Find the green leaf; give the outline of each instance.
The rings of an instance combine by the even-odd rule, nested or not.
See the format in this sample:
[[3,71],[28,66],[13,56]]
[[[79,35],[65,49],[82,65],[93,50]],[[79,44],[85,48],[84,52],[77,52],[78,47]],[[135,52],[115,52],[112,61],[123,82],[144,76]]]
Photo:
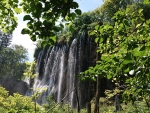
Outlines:
[[143,11],[143,9],[141,9],[137,12],[139,12],[140,15]]
[[148,4],[149,2],[149,0],[144,0],[144,4]]
[[126,8],[126,11],[124,12],[128,13],[130,10],[130,8]]
[[124,73],[128,73],[130,70],[129,66],[128,68],[124,70]]
[[127,20],[125,18],[123,21],[124,25],[129,26],[129,24]]
[[47,41],[45,41],[43,40],[41,44],[44,48],[47,44]]
[[52,47],[55,43],[55,42],[51,37],[48,42]]
[[99,39],[100,38],[95,38],[95,42],[97,43]]
[[109,74],[107,74],[107,78],[110,79],[113,77]]
[[22,9],[20,8],[15,8],[14,11],[18,14],[20,14],[22,11]]
[[69,13],[69,17],[73,20],[75,19],[76,15],[75,13],[71,13],[70,15]]
[[142,46],[140,50],[141,51],[146,51],[144,50],[149,51],[150,51],[150,46]]
[[141,26],[141,24],[137,24],[136,27],[137,28]]
[[32,35],[31,38],[32,41],[36,41],[36,35]]
[[99,25],[96,25],[95,28],[95,30],[98,30],[99,29]]
[[76,14],[81,15],[82,11],[79,9],[77,9],[75,10]]
[[71,25],[69,28],[69,29],[73,34],[74,31],[74,27]]
[[92,32],[91,31],[89,35],[91,35],[91,36],[96,34],[96,31],[94,29]]
[[70,6],[70,7],[74,9],[78,7],[78,3],[74,2],[72,2]]
[[104,30],[103,29],[99,29],[101,35],[102,33],[103,35]]
[[115,62],[119,62],[119,58],[118,60],[115,56],[113,59]]
[[133,60],[125,60],[121,63],[124,64],[126,65],[127,64],[133,63]]
[[23,19],[23,21],[29,20],[33,20],[30,15],[25,15]]
[[30,32],[30,30],[26,28],[24,28],[23,30],[22,28],[21,34],[29,34]]
[[142,57],[147,55],[146,51],[133,51],[133,55],[137,57]]
[[18,0],[13,0],[13,2],[18,3]]
[[51,38],[55,43],[56,41],[56,35],[54,36],[52,36]]

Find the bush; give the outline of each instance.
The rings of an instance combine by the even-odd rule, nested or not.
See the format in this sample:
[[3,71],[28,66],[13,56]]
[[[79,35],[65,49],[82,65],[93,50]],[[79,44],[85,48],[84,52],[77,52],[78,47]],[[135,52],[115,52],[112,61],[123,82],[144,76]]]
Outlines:
[[[35,112],[35,105],[33,101],[29,97],[21,95],[17,93],[13,93],[15,94],[13,96],[9,96],[8,94],[8,90],[7,92],[3,87],[0,87],[0,111],[2,113],[31,113]],[[36,104],[36,112],[38,113],[42,113],[41,107]]]

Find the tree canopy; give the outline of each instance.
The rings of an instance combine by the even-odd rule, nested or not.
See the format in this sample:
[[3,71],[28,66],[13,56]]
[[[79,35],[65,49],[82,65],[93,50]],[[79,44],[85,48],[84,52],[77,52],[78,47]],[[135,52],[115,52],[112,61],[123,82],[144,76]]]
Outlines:
[[6,33],[2,33],[0,30],[0,50],[2,47],[6,47],[10,45],[12,37],[12,35]]
[[26,62],[28,58],[27,55],[27,51],[23,46],[17,45],[13,45],[13,46],[5,48],[2,48],[0,51],[1,55],[0,53],[0,77],[12,77],[12,76],[14,77],[21,78],[26,67],[25,61]]
[[[31,39],[35,41],[38,39],[42,39],[42,45],[53,44],[56,42],[56,34],[64,28],[62,22],[71,21],[70,28],[72,29],[72,25],[79,26],[79,28],[86,27],[88,26],[82,26],[82,22],[86,25],[91,23],[100,19],[103,21],[103,24],[95,26],[95,29],[89,34],[94,35],[98,48],[97,52],[101,54],[101,56],[98,60],[96,66],[90,68],[81,75],[84,79],[89,78],[93,80],[98,76],[99,78],[104,77],[110,79],[116,83],[116,87],[120,87],[123,83],[124,87],[123,96],[125,99],[125,101],[135,101],[141,99],[147,100],[149,98],[150,90],[150,63],[150,23],[150,0],[105,0],[104,4],[100,7],[95,10],[91,13],[80,15],[82,16],[76,16],[81,14],[81,10],[78,9],[78,4],[72,0],[23,0],[20,2],[17,0],[1,0],[0,3],[1,8],[0,11],[0,29],[4,32],[10,33],[14,30],[17,25],[17,20],[14,13],[20,13],[21,9],[25,14],[23,20],[27,22],[27,28],[22,29],[22,34],[29,34]],[[2,50],[3,54],[0,54],[0,58],[1,64],[4,62],[12,66],[12,65],[17,62],[9,63],[14,60],[11,56],[13,55],[13,51],[10,51],[8,47]],[[21,55],[17,52],[14,54],[19,56],[13,56],[17,58],[21,57],[25,58],[24,55],[22,57],[23,52],[21,52]],[[6,69],[7,66],[0,68],[0,72],[2,69]],[[17,64],[18,63],[23,60],[18,60]],[[5,52],[8,52],[7,57]],[[22,49],[20,50],[15,50],[20,52]],[[39,53],[39,51],[36,52]]]
[[112,19],[114,22],[114,24],[111,23],[111,21],[103,25],[99,26],[99,25],[95,26],[95,30],[93,30],[90,34],[96,36],[95,40],[98,45],[98,50],[97,52],[101,54],[100,58],[96,65],[97,66],[91,67],[86,71],[82,73],[84,78],[89,78],[93,79],[97,76],[101,77],[99,78],[106,77],[107,79],[111,79],[116,85],[116,89],[121,87],[124,89],[122,93],[124,98],[126,102],[130,101],[134,102],[140,99],[144,99],[146,102],[149,97],[150,91],[150,82],[149,84],[150,78],[150,66],[149,68],[150,64],[149,65],[150,59],[150,15],[148,15],[150,11],[150,1],[147,1],[136,4],[127,5],[126,8],[122,8],[117,11],[113,16]]
[[19,0],[1,0],[0,3],[0,30],[5,33],[10,33],[11,35],[13,31],[14,31],[18,24],[16,15],[15,14],[21,13],[21,7],[20,9],[18,2],[19,4]]

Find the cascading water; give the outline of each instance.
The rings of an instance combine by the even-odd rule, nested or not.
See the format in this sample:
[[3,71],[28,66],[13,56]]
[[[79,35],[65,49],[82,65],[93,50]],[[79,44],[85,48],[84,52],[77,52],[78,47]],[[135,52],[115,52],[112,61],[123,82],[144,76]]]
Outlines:
[[70,93],[69,100],[69,101],[72,107],[73,105],[74,91],[73,91],[72,90],[74,89],[75,85],[74,81],[75,82],[74,78],[75,80],[75,76],[76,72],[75,74],[76,70],[76,61],[77,63],[76,59],[77,49],[77,44],[76,46],[77,42],[77,39],[74,39],[70,47],[69,53],[68,64],[68,74],[66,75],[69,75],[69,82],[68,86],[69,88],[68,93],[71,91],[73,92]]
[[61,102],[62,96],[61,98],[62,88],[61,86],[63,85],[62,82],[63,84],[64,70],[64,64],[65,58],[64,60],[65,56],[65,47],[64,47],[61,52],[61,54],[60,58],[61,56],[60,61],[61,59],[60,64],[60,68],[59,66],[60,70],[59,75],[58,88],[57,101],[58,103]]
[[[38,59],[37,60],[37,72],[38,76],[35,78],[33,88],[34,92],[38,89],[47,88],[47,90],[46,91],[42,93],[37,102],[40,103],[38,104],[46,103],[46,97],[51,95],[56,102],[62,102],[64,103],[69,102],[72,107],[77,107],[78,102],[77,101],[77,96],[79,97],[79,101],[80,107],[86,106],[85,105],[85,103],[90,101],[93,96],[93,83],[92,83],[88,81],[81,82],[80,79],[75,75],[79,75],[80,71],[85,71],[90,66],[95,65],[95,61],[89,59],[91,56],[91,58],[95,58],[95,56],[94,52],[92,53],[91,54],[91,50],[96,51],[95,48],[94,41],[85,35],[87,33],[83,33],[79,38],[75,38],[72,42],[70,46],[64,44],[60,45],[52,46],[54,47],[41,52]],[[76,94],[74,90],[76,88],[77,92]],[[94,44],[90,46],[89,44]],[[87,41],[90,40],[91,42]]]

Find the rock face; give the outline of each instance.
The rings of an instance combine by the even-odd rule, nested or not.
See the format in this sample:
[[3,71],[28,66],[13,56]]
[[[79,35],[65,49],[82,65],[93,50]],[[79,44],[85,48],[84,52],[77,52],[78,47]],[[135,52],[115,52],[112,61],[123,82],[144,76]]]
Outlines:
[[14,95],[12,94],[17,92],[22,95],[25,95],[28,89],[28,87],[27,83],[20,80],[17,80],[13,78],[3,78],[5,79],[0,79],[0,85],[3,87],[7,90],[8,90],[10,95]]
[[38,89],[42,90],[43,88],[47,88],[46,92],[43,92],[37,102],[40,104],[45,103],[46,103],[45,97],[52,95],[53,99],[57,102],[69,103],[72,107],[77,107],[79,103],[80,108],[81,107],[85,107],[86,102],[88,102],[91,100],[95,93],[95,83],[87,80],[85,81],[84,82],[80,80],[79,74],[84,71],[88,69],[89,66],[94,66],[96,62],[96,43],[94,42],[94,38],[89,37],[84,31],[81,35],[74,39],[70,45],[64,45],[66,44],[59,45],[59,44],[44,50],[40,52],[40,53],[37,60],[37,72],[38,76],[35,78],[33,86],[33,92],[34,92]]

